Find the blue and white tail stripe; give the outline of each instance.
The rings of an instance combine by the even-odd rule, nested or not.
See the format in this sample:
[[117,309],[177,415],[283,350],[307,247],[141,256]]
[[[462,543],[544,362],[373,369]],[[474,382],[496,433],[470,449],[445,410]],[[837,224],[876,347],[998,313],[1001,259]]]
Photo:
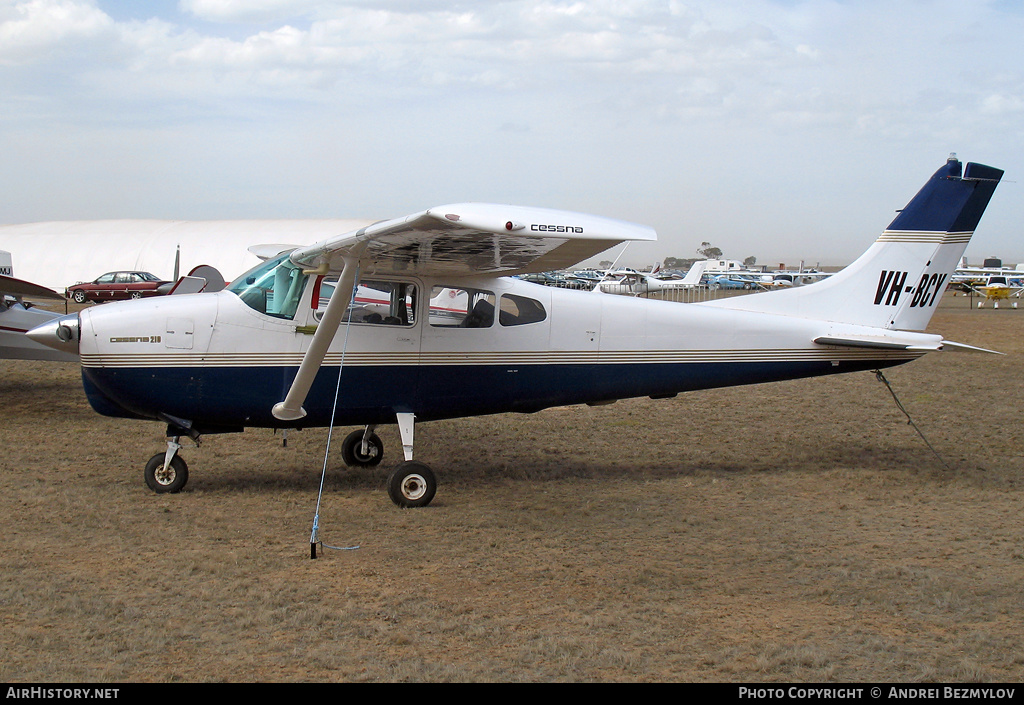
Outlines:
[[942,244],[962,243],[966,245],[973,236],[973,232],[959,232],[955,233],[924,231],[899,231],[887,230],[876,241],[881,242],[896,242]]

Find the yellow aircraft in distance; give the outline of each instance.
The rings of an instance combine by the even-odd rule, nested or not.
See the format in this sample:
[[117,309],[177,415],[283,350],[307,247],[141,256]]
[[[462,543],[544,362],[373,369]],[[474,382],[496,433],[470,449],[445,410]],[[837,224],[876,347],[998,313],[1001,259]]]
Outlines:
[[[1024,287],[1012,286],[1005,275],[993,275],[988,278],[987,284],[980,286],[968,285],[972,291],[983,297],[978,303],[979,308],[983,307],[985,301],[993,301],[993,308],[999,309],[999,301],[1008,299],[1012,296],[1018,299]],[[1013,302],[1012,307],[1017,309],[1017,302]]]

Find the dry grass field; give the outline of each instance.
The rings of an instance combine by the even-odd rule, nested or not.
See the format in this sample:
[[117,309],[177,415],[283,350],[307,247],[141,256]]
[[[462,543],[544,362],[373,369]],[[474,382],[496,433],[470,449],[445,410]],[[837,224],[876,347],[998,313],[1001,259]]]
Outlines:
[[[155,496],[142,484],[142,465],[165,446],[161,424],[100,418],[86,405],[76,365],[0,361],[0,501],[2,585],[0,589],[0,682],[698,681],[1021,681],[1024,677],[1021,617],[1024,612],[1024,434],[1021,430],[1021,376],[1024,372],[1024,310],[971,310],[967,299],[947,294],[931,328],[953,340],[1004,351],[1006,356],[943,352],[885,372],[898,396],[940,456],[927,447],[872,373],[694,393],[671,400],[630,400],[599,408],[581,407],[425,424],[417,428],[417,456],[437,469],[441,485],[431,507],[400,511],[386,497],[384,469],[345,471],[336,432],[319,518],[320,537],[327,546],[311,561],[309,547],[327,433],[317,429],[282,436],[261,430],[207,439],[182,451],[193,474],[185,493]],[[396,429],[382,428],[389,463],[401,457]]]

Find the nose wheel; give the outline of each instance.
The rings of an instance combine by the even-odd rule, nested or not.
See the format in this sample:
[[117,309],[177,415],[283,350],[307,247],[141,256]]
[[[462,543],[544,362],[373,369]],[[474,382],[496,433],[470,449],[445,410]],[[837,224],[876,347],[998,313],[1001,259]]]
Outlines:
[[[180,492],[188,482],[188,467],[186,461],[177,453],[181,449],[180,436],[171,434],[172,428],[169,424],[168,430],[167,447],[165,452],[156,454],[149,459],[144,470],[144,477],[146,485],[153,491],[159,494]],[[199,433],[189,432],[198,445],[199,441]]]
[[153,491],[160,494],[167,493],[176,493],[181,491],[188,481],[188,469],[187,464],[179,455],[175,454],[168,459],[169,452],[154,454],[145,466],[144,476],[147,486]]

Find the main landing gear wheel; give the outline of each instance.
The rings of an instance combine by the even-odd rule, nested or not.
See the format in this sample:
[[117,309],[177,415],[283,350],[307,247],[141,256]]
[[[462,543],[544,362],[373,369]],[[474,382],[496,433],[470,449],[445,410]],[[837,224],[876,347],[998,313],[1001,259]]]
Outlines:
[[367,440],[366,453],[363,452],[362,443],[364,431],[358,430],[349,434],[342,443],[342,457],[346,465],[350,467],[370,467],[379,465],[383,457],[383,443],[375,433],[371,433]]
[[437,487],[437,482],[434,474],[427,464],[416,461],[406,461],[395,468],[388,479],[388,492],[391,499],[397,506],[410,508],[427,506],[434,497]]
[[144,475],[147,486],[156,493],[175,493],[180,492],[188,481],[188,470],[186,462],[178,455],[174,456],[166,470],[164,468],[166,454],[162,452],[153,456],[148,462],[145,468]]

